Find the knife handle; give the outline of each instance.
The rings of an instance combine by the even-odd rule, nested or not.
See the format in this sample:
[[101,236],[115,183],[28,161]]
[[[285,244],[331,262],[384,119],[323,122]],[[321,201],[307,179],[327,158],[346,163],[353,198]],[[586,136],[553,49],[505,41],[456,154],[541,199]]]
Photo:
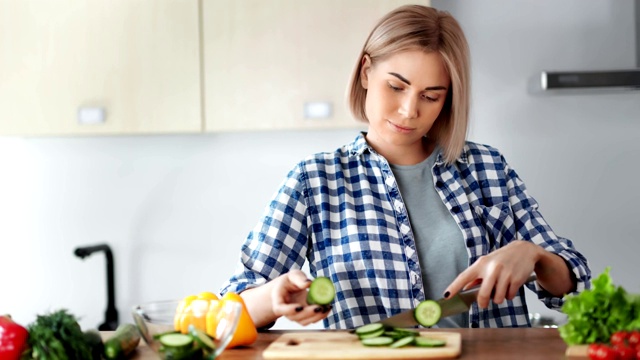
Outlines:
[[[462,298],[465,303],[469,304],[476,301],[477,295],[479,291],[481,284],[478,284],[468,289],[461,291],[458,295]],[[537,278],[536,273],[532,274],[525,280],[525,284],[532,282],[537,280]],[[494,292],[492,289],[491,298],[493,298]]]

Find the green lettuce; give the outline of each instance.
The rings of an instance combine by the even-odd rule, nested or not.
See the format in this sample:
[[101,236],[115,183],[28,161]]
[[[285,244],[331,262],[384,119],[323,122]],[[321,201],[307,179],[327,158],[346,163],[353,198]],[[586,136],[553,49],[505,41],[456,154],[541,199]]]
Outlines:
[[610,269],[608,266],[600,276],[592,281],[592,288],[575,295],[567,295],[561,311],[568,316],[567,323],[559,327],[560,335],[567,345],[598,343],[608,343],[612,333],[621,330],[629,330],[640,329],[640,295],[628,293],[622,286],[615,286],[609,274]]

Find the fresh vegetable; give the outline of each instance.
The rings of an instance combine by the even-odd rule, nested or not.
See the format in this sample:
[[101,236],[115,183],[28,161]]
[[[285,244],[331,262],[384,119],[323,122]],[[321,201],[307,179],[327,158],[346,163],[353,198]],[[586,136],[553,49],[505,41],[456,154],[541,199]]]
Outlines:
[[158,340],[161,344],[160,351],[165,359],[181,360],[192,359],[215,359],[215,345],[213,339],[201,330],[192,325],[190,325],[188,334],[184,334],[176,332],[165,333],[159,336]]
[[380,323],[371,323],[373,324],[369,324],[362,326],[361,326],[355,329],[355,333],[360,336],[365,334],[374,333],[380,330],[384,330],[384,325]]
[[227,293],[221,298],[214,294],[209,292],[204,292],[197,295],[191,295],[184,298],[178,305],[174,318],[174,327],[176,331],[185,334],[191,334],[190,328],[191,326],[203,332],[212,338],[216,338],[219,320],[219,311],[229,302],[237,302],[242,304],[242,312],[237,327],[231,340],[227,348],[250,345],[257,339],[257,330],[247,310],[243,300],[238,294],[232,293]]
[[390,345],[391,348],[398,348],[406,346],[414,343],[417,337],[413,336],[407,336],[397,340]]
[[210,292],[202,292],[197,295],[190,295],[186,297],[179,303],[174,320],[174,328],[184,334],[188,333],[189,326],[192,325],[204,331],[207,331],[207,323],[206,319],[209,311],[215,309],[216,306],[219,300],[218,296]]
[[28,344],[27,342],[28,338],[28,331],[22,326],[12,320],[10,316],[6,315],[4,316],[0,316],[0,359],[13,360],[18,360]]
[[388,346],[391,348],[399,348],[407,346],[434,347],[446,346],[447,341],[423,336],[418,331],[407,329],[387,327],[379,323],[372,323],[356,328],[354,332],[359,338],[361,343],[365,346]]
[[29,333],[29,338],[28,343],[30,348],[25,355],[34,359],[54,359],[58,360],[77,359],[92,359],[92,349],[75,317],[64,309],[44,315],[38,315],[34,323],[30,324],[27,329]]
[[332,281],[326,277],[316,277],[312,282],[309,288],[307,296],[307,303],[311,305],[328,305],[334,300],[335,294],[335,288]]
[[253,344],[256,340],[258,335],[257,329],[251,317],[241,296],[235,293],[228,292],[222,297],[220,306],[224,306],[224,302],[238,302],[242,304],[242,312],[235,332],[230,342],[227,347],[232,348],[239,346],[245,346]]
[[417,322],[421,325],[425,327],[430,327],[436,324],[440,319],[442,313],[440,305],[436,301],[432,300],[426,300],[420,302],[414,311],[414,316]]
[[394,341],[391,337],[380,336],[380,337],[361,339],[361,343],[366,346],[387,346],[391,345]]
[[122,359],[128,357],[138,346],[141,338],[138,329],[132,324],[126,323],[118,326],[112,337],[107,340],[104,344],[104,356],[108,359]]
[[587,352],[590,359],[605,359],[628,360],[633,360],[640,359],[640,346],[637,340],[640,335],[640,331],[634,331],[618,331],[612,334],[608,343],[593,343],[588,345]]
[[415,345],[421,347],[441,347],[446,345],[445,341],[441,339],[437,339],[422,337],[419,337],[415,338]]
[[103,355],[104,351],[104,345],[100,333],[96,330],[93,329],[83,332],[85,339],[91,350],[92,355],[92,359],[101,359]]
[[610,268],[607,267],[603,273],[592,282],[592,289],[585,290],[577,295],[570,295],[566,297],[562,310],[567,316],[567,323],[559,327],[559,334],[568,345],[580,344],[607,343],[615,332],[623,330],[633,330],[640,329],[640,295],[627,293],[623,287],[614,285],[609,274]]

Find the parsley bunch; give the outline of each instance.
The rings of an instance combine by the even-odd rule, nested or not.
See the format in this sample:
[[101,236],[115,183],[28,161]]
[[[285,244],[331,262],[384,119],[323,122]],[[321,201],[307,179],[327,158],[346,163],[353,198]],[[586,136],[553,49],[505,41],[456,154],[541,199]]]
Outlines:
[[599,343],[607,343],[614,332],[622,330],[629,330],[640,329],[640,295],[628,293],[623,287],[614,285],[609,274],[610,269],[608,266],[600,276],[592,281],[592,289],[586,290],[576,295],[570,295],[566,297],[562,310],[568,317],[568,322],[558,328],[560,335],[568,345]]
[[86,340],[79,324],[74,316],[63,309],[46,315],[38,315],[36,321],[28,326],[30,353],[32,359],[54,359],[58,360],[75,359],[92,359],[91,347]]

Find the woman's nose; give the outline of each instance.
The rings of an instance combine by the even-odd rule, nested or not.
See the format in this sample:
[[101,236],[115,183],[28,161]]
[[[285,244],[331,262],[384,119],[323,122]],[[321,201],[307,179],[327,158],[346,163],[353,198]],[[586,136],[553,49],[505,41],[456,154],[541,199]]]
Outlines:
[[418,106],[417,99],[412,96],[406,96],[401,100],[398,112],[407,119],[416,118],[418,115]]

